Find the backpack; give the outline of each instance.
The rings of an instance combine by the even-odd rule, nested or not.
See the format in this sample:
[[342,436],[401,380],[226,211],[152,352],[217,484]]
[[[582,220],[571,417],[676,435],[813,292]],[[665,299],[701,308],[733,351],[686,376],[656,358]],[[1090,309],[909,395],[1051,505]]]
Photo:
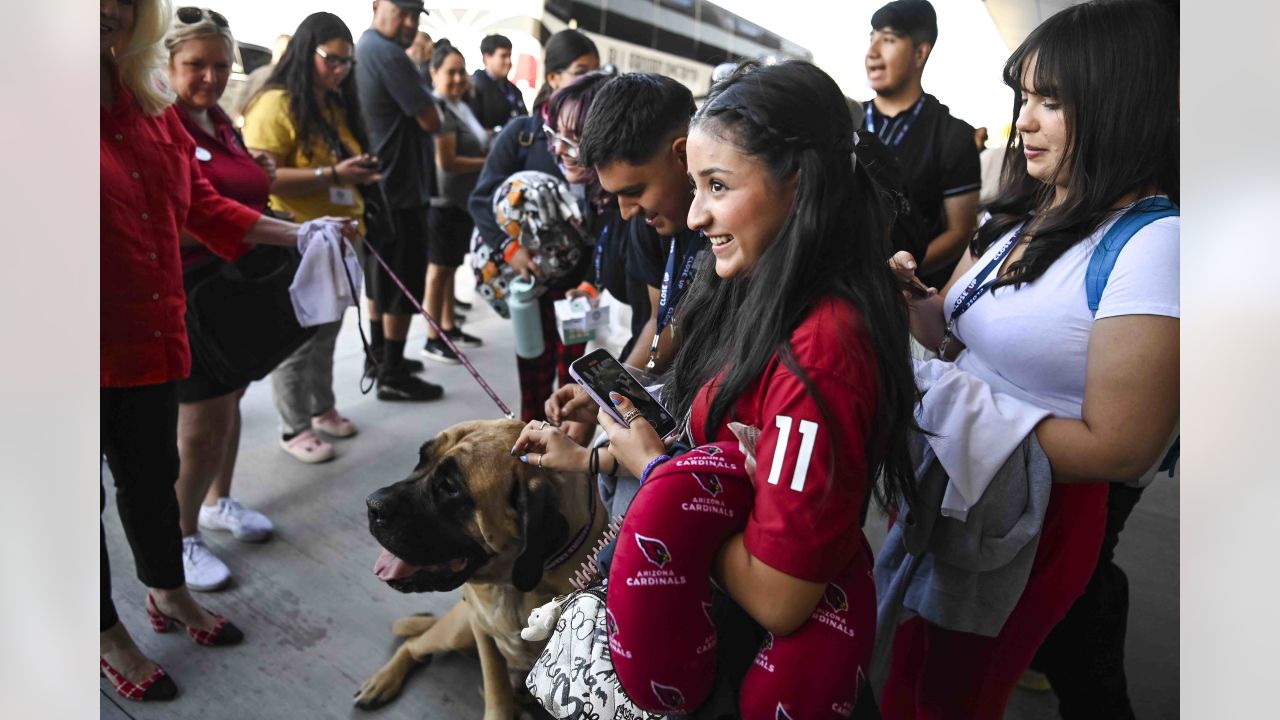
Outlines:
[[[1090,259],[1086,273],[1085,282],[1088,306],[1091,312],[1096,315],[1105,286],[1121,251],[1134,234],[1152,222],[1167,217],[1180,215],[1180,209],[1166,197],[1150,197],[1140,201],[1122,215],[1104,235]],[[1166,472],[1172,478],[1179,456],[1179,434],[1175,436],[1162,461],[1153,472],[1149,472],[1138,484],[1143,487],[1160,472]]]

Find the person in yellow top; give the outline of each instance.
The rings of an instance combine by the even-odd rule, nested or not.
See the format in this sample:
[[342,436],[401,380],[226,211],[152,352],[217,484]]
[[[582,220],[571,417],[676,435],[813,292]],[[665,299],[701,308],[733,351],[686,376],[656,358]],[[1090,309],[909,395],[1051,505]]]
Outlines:
[[[245,143],[253,152],[264,151],[276,162],[277,172],[271,187],[271,204],[278,209],[292,212],[298,222],[324,216],[351,217],[363,224],[364,202],[358,187],[380,180],[377,159],[364,152],[365,138],[353,72],[354,48],[351,33],[341,19],[331,13],[317,12],[303,20],[263,90],[247,104],[243,131]],[[355,435],[357,427],[337,411],[332,386],[333,352],[341,326],[340,321],[319,326],[314,337],[278,366],[272,374],[273,395],[281,417],[282,449],[307,464],[334,458],[334,447],[314,431],[337,439]]]

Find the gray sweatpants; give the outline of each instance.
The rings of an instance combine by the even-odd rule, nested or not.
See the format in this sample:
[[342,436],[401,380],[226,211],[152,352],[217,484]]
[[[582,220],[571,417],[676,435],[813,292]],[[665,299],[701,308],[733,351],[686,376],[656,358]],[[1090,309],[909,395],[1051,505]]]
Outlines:
[[281,419],[281,433],[290,435],[299,433],[311,427],[311,417],[325,413],[336,405],[333,389],[333,359],[336,342],[342,325],[342,320],[319,325],[315,335],[281,363],[271,374],[273,397]]

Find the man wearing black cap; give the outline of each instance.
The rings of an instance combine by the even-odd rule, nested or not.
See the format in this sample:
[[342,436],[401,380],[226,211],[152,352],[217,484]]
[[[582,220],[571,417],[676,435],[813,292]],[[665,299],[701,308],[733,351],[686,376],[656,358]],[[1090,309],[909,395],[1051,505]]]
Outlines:
[[974,143],[974,128],[950,114],[947,107],[922,90],[921,77],[938,35],[935,10],[927,0],[896,0],[878,9],[871,19],[872,31],[865,62],[868,80],[877,97],[866,104],[866,115],[862,128],[875,134],[900,159],[910,202],[920,216],[930,241],[918,273],[926,284],[942,289],[974,232],[981,177],[979,155]]
[[[364,32],[356,45],[357,84],[372,155],[380,159],[383,178],[380,189],[371,192],[378,217],[370,219],[368,240],[418,301],[423,298],[427,259],[427,210],[430,198],[433,168],[422,161],[440,124],[435,104],[406,53],[417,35],[420,13],[425,12],[423,0],[373,0],[373,26]],[[412,374],[421,368],[420,362],[404,360],[404,346],[415,307],[377,262],[369,256],[365,263],[368,293],[373,306],[370,312],[371,345],[382,350],[377,380],[377,397],[382,400],[430,400],[442,397],[443,389]]]

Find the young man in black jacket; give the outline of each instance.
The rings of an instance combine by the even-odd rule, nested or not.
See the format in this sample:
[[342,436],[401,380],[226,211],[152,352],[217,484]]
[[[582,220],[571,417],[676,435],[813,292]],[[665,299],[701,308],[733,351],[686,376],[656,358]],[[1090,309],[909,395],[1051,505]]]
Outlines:
[[498,133],[511,119],[528,114],[519,89],[506,78],[512,66],[512,42],[501,34],[491,34],[482,39],[480,48],[482,53],[484,67],[475,71],[472,76],[473,92],[467,102],[483,128]]

